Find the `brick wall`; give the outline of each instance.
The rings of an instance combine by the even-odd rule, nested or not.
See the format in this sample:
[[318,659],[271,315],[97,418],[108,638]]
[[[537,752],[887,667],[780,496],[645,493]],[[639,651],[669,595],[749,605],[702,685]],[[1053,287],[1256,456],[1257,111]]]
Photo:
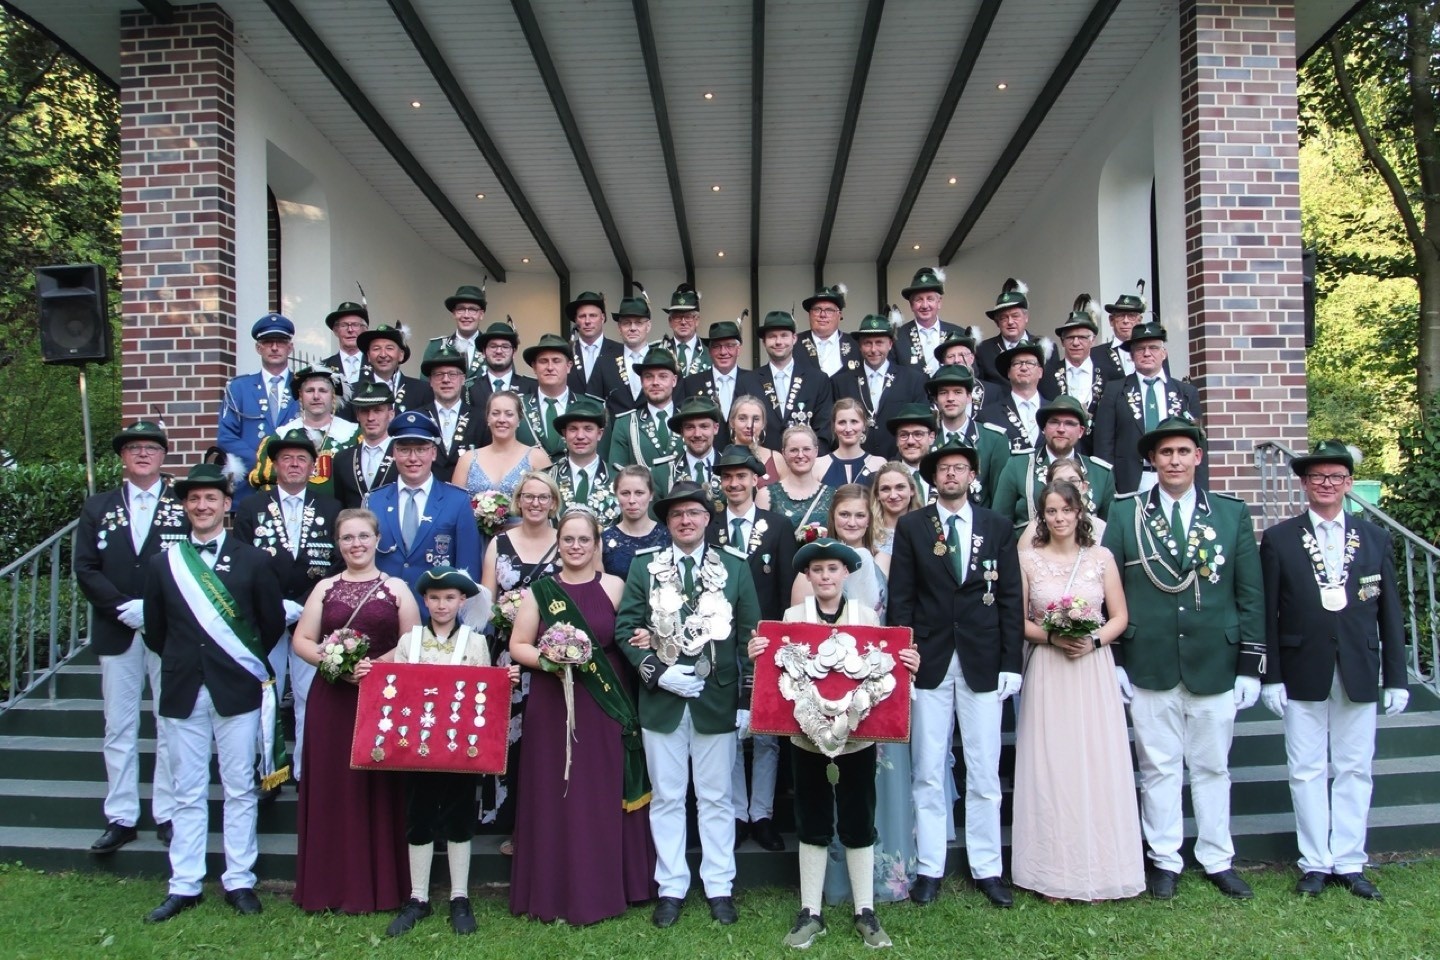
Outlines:
[[234,60],[232,22],[219,6],[176,7],[173,22],[161,24],[147,13],[129,12],[121,15],[122,190],[123,414],[126,421],[158,414],[164,417],[171,439],[170,472],[183,473],[214,440],[219,398],[235,367]]
[[1306,446],[1307,412],[1303,329],[1294,14],[1291,2],[1213,3],[1183,0],[1180,5],[1181,99],[1185,202],[1186,280],[1192,374],[1202,394],[1213,487],[1255,502],[1260,488],[1251,453],[1257,442],[1274,438],[1298,450]]

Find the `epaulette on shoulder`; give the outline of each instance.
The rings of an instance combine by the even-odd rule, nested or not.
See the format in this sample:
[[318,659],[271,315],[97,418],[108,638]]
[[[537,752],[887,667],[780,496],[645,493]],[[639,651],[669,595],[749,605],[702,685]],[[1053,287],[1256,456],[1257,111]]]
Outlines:
[[622,412],[616,415],[614,419],[618,423],[621,419],[632,416],[638,412],[636,409],[630,409]]
[[994,431],[1003,436],[1009,437],[1005,428],[993,423],[987,422],[983,422],[979,425],[984,429]]
[[1091,463],[1104,467],[1104,468],[1113,472],[1113,465],[1109,462],[1101,458],[1091,456],[1086,459]]
[[1242,504],[1246,504],[1246,501],[1241,497],[1231,494],[1215,491],[1206,491],[1209,495],[1219,497],[1237,502]]
[[1116,493],[1111,502],[1135,498],[1142,495],[1140,491],[1137,490],[1124,493]]
[[665,456],[654,458],[651,464],[656,465],[665,464],[674,462],[679,455],[678,453],[673,453]]
[[665,545],[657,545],[636,551],[635,556],[643,556],[653,554],[667,548]]
[[731,545],[727,544],[721,547],[722,551],[731,555],[743,561],[748,561],[749,557],[746,553]]

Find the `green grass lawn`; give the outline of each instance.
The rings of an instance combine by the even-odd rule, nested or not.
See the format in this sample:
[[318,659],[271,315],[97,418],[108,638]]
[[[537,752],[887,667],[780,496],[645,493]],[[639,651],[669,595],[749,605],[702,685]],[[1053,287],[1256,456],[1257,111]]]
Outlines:
[[[752,891],[738,898],[741,922],[727,929],[714,924],[694,893],[678,926],[663,932],[649,925],[649,908],[634,908],[624,917],[580,930],[510,917],[503,893],[480,895],[475,900],[479,934],[457,939],[438,914],[398,941],[383,936],[388,917],[308,917],[293,907],[284,891],[263,890],[265,913],[259,918],[239,918],[210,886],[205,904],[164,925],[149,927],[140,918],[164,897],[163,883],[84,874],[43,874],[15,865],[0,866],[0,958],[208,957],[301,960],[324,957],[490,958],[642,958],[779,957],[787,952],[780,942],[798,908],[794,891]],[[1296,876],[1286,869],[1249,872],[1257,897],[1250,903],[1228,902],[1194,873],[1187,873],[1176,900],[1163,904],[1142,899],[1105,905],[1049,904],[1019,892],[1013,911],[991,909],[978,894],[949,881],[939,903],[923,909],[906,904],[880,906],[879,916],[895,942],[895,957],[1014,958],[1147,958],[1219,960],[1363,958],[1432,960],[1440,956],[1440,934],[1435,930],[1440,907],[1440,859],[1385,865],[1371,872],[1386,896],[1385,903],[1365,903],[1334,887],[1318,900],[1303,900],[1290,892]],[[831,929],[807,954],[811,958],[866,955],[842,908],[826,912]]]

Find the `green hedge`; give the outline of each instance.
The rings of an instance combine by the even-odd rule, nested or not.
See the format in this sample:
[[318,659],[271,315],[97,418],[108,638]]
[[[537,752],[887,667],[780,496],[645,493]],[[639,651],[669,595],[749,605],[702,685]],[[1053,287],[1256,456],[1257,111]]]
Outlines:
[[[78,517],[87,493],[84,464],[56,463],[18,466],[12,469],[0,469],[0,566],[10,563],[44,540],[61,527]],[[120,463],[115,459],[108,458],[96,467],[97,491],[113,488],[120,483]]]

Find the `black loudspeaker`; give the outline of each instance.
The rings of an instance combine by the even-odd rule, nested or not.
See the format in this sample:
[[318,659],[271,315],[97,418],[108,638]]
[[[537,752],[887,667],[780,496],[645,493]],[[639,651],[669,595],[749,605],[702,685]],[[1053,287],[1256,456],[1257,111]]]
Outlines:
[[112,333],[109,321],[104,269],[96,264],[42,266],[36,269],[36,288],[39,305],[39,321],[42,359],[47,363],[82,365],[89,363],[108,363],[112,357]]

